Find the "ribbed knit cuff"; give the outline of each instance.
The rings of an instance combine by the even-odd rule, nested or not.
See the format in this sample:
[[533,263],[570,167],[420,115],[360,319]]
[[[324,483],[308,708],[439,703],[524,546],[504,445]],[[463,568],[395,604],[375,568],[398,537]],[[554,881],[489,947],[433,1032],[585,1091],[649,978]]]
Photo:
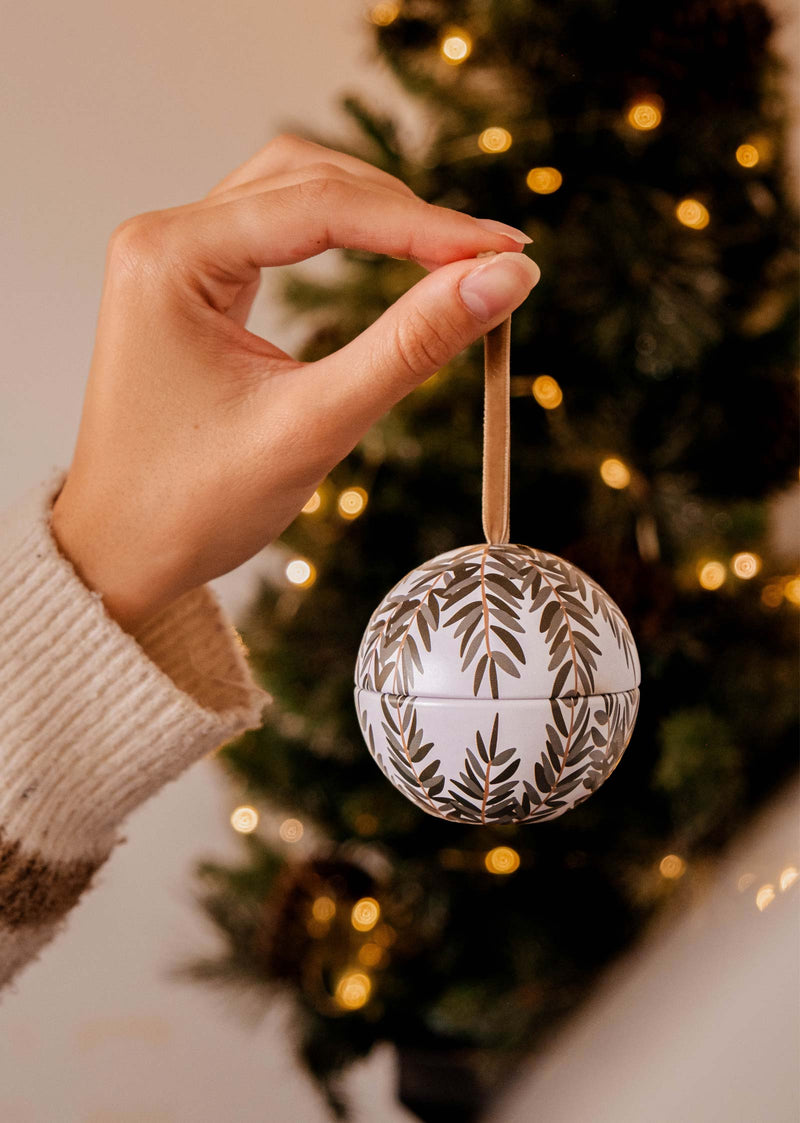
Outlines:
[[189,592],[149,622],[134,639],[106,613],[100,594],[89,589],[59,550],[50,528],[50,511],[67,475],[60,468],[0,517],[0,827],[6,840],[18,840],[25,852],[61,862],[105,855],[115,843],[115,828],[130,811],[197,760],[248,729],[258,728],[269,695],[256,684],[248,667],[244,645],[208,585]]

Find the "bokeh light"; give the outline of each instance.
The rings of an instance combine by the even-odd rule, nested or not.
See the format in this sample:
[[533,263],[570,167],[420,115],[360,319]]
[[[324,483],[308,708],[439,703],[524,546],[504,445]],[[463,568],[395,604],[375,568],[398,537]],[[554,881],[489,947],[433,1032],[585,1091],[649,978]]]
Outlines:
[[800,577],[795,577],[788,581],[784,587],[783,594],[791,603],[800,606]]
[[630,484],[631,478],[630,472],[626,465],[619,459],[611,457],[604,460],[600,467],[600,474],[603,481],[606,485],[614,489],[624,489]]
[[282,841],[292,843],[299,841],[303,837],[304,830],[302,822],[294,818],[286,818],[280,825],[278,834]]
[[800,874],[796,866],[791,865],[784,868],[781,872],[779,880],[779,886],[781,891],[786,891],[793,884],[797,881]]
[[520,857],[517,851],[510,847],[504,846],[499,846],[490,850],[485,856],[485,866],[490,873],[503,875],[512,873],[520,866]]
[[369,977],[361,971],[348,971],[340,977],[335,990],[335,999],[339,1006],[347,1010],[355,1010],[364,1006],[369,999],[372,987]]
[[660,861],[659,870],[663,877],[670,880],[676,880],[683,876],[686,870],[686,862],[679,856],[675,854],[668,854]]
[[450,65],[458,65],[468,58],[472,49],[472,38],[467,31],[458,27],[448,27],[441,38],[440,52],[443,59]]
[[368,836],[376,833],[380,825],[377,817],[369,812],[361,812],[355,817],[354,826],[357,833],[363,836]]
[[292,584],[298,587],[305,588],[313,584],[316,578],[316,571],[313,565],[305,559],[299,558],[295,558],[288,563],[285,570],[286,577]]
[[715,590],[721,587],[725,581],[726,573],[726,568],[720,561],[713,560],[699,562],[697,569],[697,573],[699,582],[702,588],[709,590]]
[[759,556],[750,552],[740,552],[733,557],[731,563],[731,568],[735,575],[744,580],[748,580],[757,575],[761,568],[762,562]]
[[739,164],[747,169],[757,165],[760,158],[758,150],[753,144],[745,143],[736,148],[736,159]]
[[755,900],[758,910],[763,912],[775,899],[775,890],[773,884],[765,884],[757,891]]
[[532,394],[539,405],[548,410],[557,408],[563,402],[563,394],[557,381],[549,375],[543,375],[536,378],[532,385]]
[[504,128],[496,126],[492,126],[482,131],[478,139],[478,145],[481,150],[486,153],[496,153],[503,152],[509,149],[512,143],[512,136],[509,131]]
[[636,130],[648,131],[657,127],[662,119],[662,113],[660,107],[653,101],[642,101],[630,106],[627,117],[628,121]]
[[342,517],[350,520],[358,517],[365,510],[368,499],[368,494],[363,487],[349,487],[340,493],[337,503],[339,513]]
[[683,225],[696,230],[701,230],[709,224],[710,214],[706,207],[698,200],[691,198],[686,198],[679,203],[676,208],[676,216]]
[[236,808],[231,815],[230,820],[232,826],[238,833],[249,833],[256,829],[259,819],[258,811],[250,805],[244,805]]
[[353,906],[351,913],[351,923],[356,930],[364,932],[369,931],[376,925],[380,915],[380,905],[374,898],[366,897],[357,901]]
[[555,167],[535,167],[528,172],[526,178],[526,184],[531,191],[538,194],[549,194],[558,190],[562,184],[563,180],[561,173]]
[[761,594],[761,601],[767,607],[772,608],[776,608],[780,606],[783,600],[783,592],[779,584],[771,583],[763,587]]
[[382,2],[373,6],[369,13],[369,19],[378,26],[388,26],[396,19],[400,12],[400,8],[399,4],[391,2]]
[[335,915],[336,911],[336,905],[334,900],[330,897],[326,895],[318,896],[313,902],[312,907],[312,914],[314,919],[322,923],[329,923]]
[[319,491],[315,490],[313,494],[301,509],[302,513],[309,514],[318,511],[321,506],[321,496]]
[[366,967],[378,967],[386,958],[386,952],[377,944],[371,941],[363,944],[358,953],[358,959],[361,964]]

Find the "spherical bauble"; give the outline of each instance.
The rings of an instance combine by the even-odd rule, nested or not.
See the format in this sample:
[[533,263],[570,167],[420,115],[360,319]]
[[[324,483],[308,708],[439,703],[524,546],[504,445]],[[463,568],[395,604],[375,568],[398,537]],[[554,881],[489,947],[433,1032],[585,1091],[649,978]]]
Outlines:
[[560,557],[523,545],[480,544],[449,551],[412,570],[386,596],[370,618],[357,654],[355,699],[360,725],[370,752],[388,779],[420,808],[434,816],[462,823],[528,822],[555,818],[583,801],[609,777],[629,742],[638,709],[640,674],[639,657],[628,624],[615,602],[584,572]]

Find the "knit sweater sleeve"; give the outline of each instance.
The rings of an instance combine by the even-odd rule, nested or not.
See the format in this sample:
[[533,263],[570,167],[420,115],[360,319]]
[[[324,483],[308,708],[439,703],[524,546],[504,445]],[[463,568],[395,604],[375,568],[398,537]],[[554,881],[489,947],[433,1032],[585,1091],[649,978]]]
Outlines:
[[106,613],[100,594],[85,585],[52,536],[50,512],[67,474],[59,468],[0,515],[0,989],[64,926],[65,918],[121,838],[116,832],[127,815],[194,762],[246,730],[258,728],[268,695],[253,680],[242,641],[208,586],[190,591],[150,621],[133,638]]

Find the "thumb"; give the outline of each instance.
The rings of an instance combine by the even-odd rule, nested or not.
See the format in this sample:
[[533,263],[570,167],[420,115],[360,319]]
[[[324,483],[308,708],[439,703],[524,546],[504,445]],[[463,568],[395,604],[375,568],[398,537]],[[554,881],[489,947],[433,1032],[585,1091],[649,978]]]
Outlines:
[[[408,393],[505,318],[522,303],[541,276],[537,264],[520,252],[503,252],[476,263],[475,259],[452,262],[439,268],[412,287],[357,338],[318,364],[327,368],[326,386],[336,399],[333,404],[364,429]],[[331,367],[336,369],[331,379]]]

